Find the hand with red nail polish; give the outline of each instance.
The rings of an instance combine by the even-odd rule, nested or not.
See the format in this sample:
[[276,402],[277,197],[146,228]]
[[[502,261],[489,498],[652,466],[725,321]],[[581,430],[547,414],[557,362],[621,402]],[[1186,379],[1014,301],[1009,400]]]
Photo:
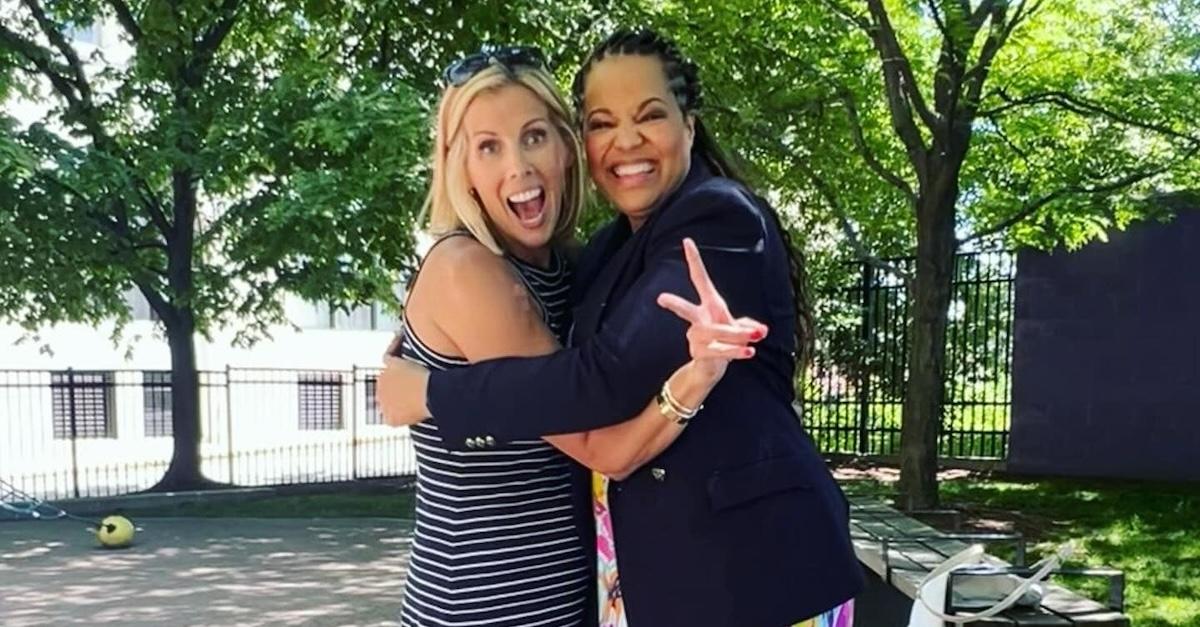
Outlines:
[[700,368],[716,379],[722,377],[731,360],[752,359],[756,351],[750,345],[765,338],[769,330],[767,326],[750,318],[734,318],[729,310],[725,300],[711,280],[695,242],[689,238],[682,242],[691,280],[699,296],[700,303],[693,303],[675,294],[663,293],[656,299],[659,305],[671,311],[690,324],[687,334],[690,355]]

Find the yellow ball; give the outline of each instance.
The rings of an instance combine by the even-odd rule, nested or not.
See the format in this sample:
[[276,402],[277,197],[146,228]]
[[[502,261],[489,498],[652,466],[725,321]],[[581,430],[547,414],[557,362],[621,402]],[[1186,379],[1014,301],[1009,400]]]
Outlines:
[[113,515],[105,518],[101,521],[100,525],[95,531],[96,536],[101,545],[107,548],[123,548],[129,546],[132,542],[135,531],[133,523],[123,516]]

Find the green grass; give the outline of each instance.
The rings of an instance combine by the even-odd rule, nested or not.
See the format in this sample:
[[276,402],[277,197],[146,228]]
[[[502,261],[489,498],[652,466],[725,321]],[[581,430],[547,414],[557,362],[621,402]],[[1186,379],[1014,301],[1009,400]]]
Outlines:
[[[1082,556],[1070,565],[1107,566],[1123,570],[1126,577],[1126,609],[1136,627],[1200,627],[1200,489],[1199,485],[1053,479],[1031,481],[969,477],[941,482],[942,506],[963,509],[969,522],[1005,522],[1029,538],[1031,560],[1039,558],[1067,540],[1080,540]],[[843,483],[848,494],[886,496],[893,493],[890,485],[870,480],[856,480]],[[1098,581],[1062,579],[1062,583],[1102,601],[1106,585]]]
[[168,507],[126,511],[132,517],[226,517],[265,518],[312,518],[379,517],[414,518],[415,498],[413,491],[407,488],[386,493],[313,494],[309,495],[275,496],[253,500],[232,502],[184,503]]

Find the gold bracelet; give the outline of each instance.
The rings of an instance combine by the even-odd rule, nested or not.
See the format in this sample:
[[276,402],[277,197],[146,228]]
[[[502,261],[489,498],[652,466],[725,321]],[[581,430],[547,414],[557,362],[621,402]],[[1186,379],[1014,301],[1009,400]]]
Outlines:
[[662,392],[666,400],[680,413],[690,418],[693,417],[703,409],[703,404],[693,409],[689,409],[676,399],[672,393],[669,386],[669,378],[663,385]]
[[666,417],[681,426],[685,426],[703,409],[703,405],[693,409],[687,408],[675,398],[670,389],[668,379],[664,384],[657,398],[660,412]]
[[684,417],[683,415],[676,411],[660,392],[656,397],[658,408],[663,417],[682,427],[688,425],[689,419]]

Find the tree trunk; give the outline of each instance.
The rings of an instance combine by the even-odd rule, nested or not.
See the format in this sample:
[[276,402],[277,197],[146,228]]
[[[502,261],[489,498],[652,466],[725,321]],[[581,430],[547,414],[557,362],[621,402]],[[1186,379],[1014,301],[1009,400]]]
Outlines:
[[[202,473],[200,456],[201,426],[199,411],[199,389],[195,345],[196,320],[192,302],[194,291],[192,258],[194,242],[194,225],[197,203],[195,180],[191,169],[181,168],[172,172],[174,229],[167,239],[169,303],[164,301],[160,314],[167,332],[172,364],[172,421],[174,446],[172,459],[165,474],[150,491],[192,490],[224,485],[205,478]],[[180,140],[181,151],[188,155],[189,138],[185,134]]]
[[213,487],[219,484],[204,477],[201,468],[200,445],[202,432],[199,411],[199,387],[194,336],[194,322],[190,312],[177,311],[177,320],[167,325],[167,334],[171,357],[171,398],[173,441],[174,445],[172,458],[165,474],[149,491],[192,490]]
[[905,510],[935,509],[938,505],[937,466],[938,438],[941,422],[944,393],[945,343],[956,250],[955,226],[957,193],[957,172],[943,174],[928,195],[922,195],[917,210],[917,269],[910,293],[912,308],[909,337],[911,341],[901,435],[901,475],[899,485],[898,505]]

